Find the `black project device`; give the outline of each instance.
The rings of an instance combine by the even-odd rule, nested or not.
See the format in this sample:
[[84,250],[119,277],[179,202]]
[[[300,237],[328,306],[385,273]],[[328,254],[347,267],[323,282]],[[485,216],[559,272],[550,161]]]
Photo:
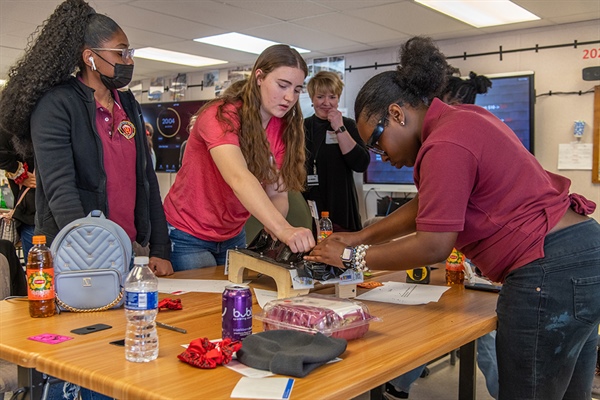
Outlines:
[[96,324],[88,326],[71,330],[72,333],[82,335],[112,328],[112,326],[104,324]]

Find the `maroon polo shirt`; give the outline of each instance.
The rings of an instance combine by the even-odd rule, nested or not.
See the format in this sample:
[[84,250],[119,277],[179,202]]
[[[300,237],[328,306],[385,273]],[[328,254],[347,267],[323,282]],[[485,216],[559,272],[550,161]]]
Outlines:
[[96,127],[102,142],[104,167],[107,179],[108,218],[122,227],[133,242],[136,237],[136,230],[134,220],[134,212],[136,197],[136,158],[135,135],[139,134],[118,101],[119,97],[117,91],[113,91],[114,104],[113,109],[113,115],[99,103],[96,101]]

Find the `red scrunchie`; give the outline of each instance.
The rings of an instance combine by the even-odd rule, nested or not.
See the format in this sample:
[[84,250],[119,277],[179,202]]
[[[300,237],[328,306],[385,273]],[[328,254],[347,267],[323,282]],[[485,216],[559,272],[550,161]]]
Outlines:
[[158,303],[158,309],[161,310],[165,309],[176,310],[181,310],[182,308],[182,304],[180,299],[175,299],[165,298]]
[[24,181],[24,180],[28,178],[28,166],[26,162],[24,162],[23,165],[23,172],[19,176],[14,179],[14,181],[16,184],[21,185]]
[[199,368],[206,369],[212,369],[219,365],[223,365],[228,364],[231,360],[233,353],[240,349],[243,344],[239,341],[233,341],[228,338],[218,342],[212,342],[207,338],[199,338],[193,340],[185,351],[176,357],[182,361]]
[[576,193],[569,194],[570,206],[575,212],[581,215],[589,215],[593,213],[596,208],[596,204],[592,201]]

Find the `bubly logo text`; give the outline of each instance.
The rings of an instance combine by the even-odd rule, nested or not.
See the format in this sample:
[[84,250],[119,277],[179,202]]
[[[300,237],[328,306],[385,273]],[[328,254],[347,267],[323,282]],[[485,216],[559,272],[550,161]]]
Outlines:
[[252,309],[250,308],[246,308],[246,310],[244,314],[243,314],[238,310],[234,309],[233,312],[233,317],[236,318],[245,318],[252,317]]

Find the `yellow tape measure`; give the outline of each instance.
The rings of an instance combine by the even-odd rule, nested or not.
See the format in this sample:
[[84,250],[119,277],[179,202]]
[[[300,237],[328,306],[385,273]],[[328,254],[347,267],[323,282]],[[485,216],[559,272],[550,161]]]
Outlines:
[[424,267],[420,267],[414,269],[406,270],[407,275],[406,282],[409,283],[429,283],[430,279],[430,269],[429,265]]

